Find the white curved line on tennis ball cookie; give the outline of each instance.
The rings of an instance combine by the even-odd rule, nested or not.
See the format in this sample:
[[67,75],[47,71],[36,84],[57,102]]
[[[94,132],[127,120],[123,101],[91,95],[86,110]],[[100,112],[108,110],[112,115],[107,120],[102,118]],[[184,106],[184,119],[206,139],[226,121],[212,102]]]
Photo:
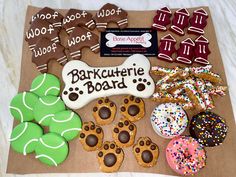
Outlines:
[[64,144],[65,146],[65,142],[62,142],[60,145],[56,146],[52,146],[48,145],[44,142],[43,141],[41,137],[39,140],[45,147],[47,147],[53,149],[57,149],[63,146]]
[[83,129],[79,128],[73,128],[65,130],[61,133],[61,136],[64,136],[65,133],[71,131],[81,131]]
[[70,121],[73,117],[74,116],[74,112],[71,112],[71,114],[69,118],[65,120],[59,120],[55,119],[55,117],[52,118],[52,120],[59,123],[66,122]]
[[26,92],[23,92],[23,103],[25,107],[31,110],[33,110],[33,108],[32,108],[26,104],[25,98],[26,94]]
[[22,137],[22,135],[26,130],[28,126],[28,122],[26,122],[23,130],[19,135],[14,138],[10,138],[9,141],[13,141],[17,140],[21,135]]
[[40,97],[39,99],[42,103],[48,106],[51,106],[57,103],[60,99],[60,97],[58,97],[56,101],[51,103],[48,103],[44,102]]
[[46,96],[50,90],[54,89],[59,90],[61,89],[57,87],[51,87],[47,89],[44,94]]
[[37,142],[39,140],[37,139],[32,139],[28,141],[25,145],[23,149],[23,155],[27,155],[26,150],[29,144],[33,142]]
[[54,114],[47,114],[49,115],[45,115],[39,122],[40,125],[45,119],[55,116],[54,115]]
[[37,86],[34,88],[30,89],[30,92],[34,91],[41,87],[44,82],[46,78],[46,73],[44,73],[42,82]]
[[55,166],[57,166],[57,164],[54,160],[54,159],[49,156],[48,156],[44,154],[40,154],[42,155],[38,155],[34,157],[37,158],[37,159],[43,157],[44,157],[52,161]]
[[10,106],[9,107],[10,109],[14,109],[14,110],[18,111],[18,112],[20,115],[21,122],[23,122],[23,115],[20,109],[16,107]]

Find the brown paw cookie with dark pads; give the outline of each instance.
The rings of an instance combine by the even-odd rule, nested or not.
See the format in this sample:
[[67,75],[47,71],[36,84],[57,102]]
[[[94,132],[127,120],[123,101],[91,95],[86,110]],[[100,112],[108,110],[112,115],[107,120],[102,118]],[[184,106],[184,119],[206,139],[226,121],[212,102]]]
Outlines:
[[114,126],[112,135],[114,140],[119,147],[128,147],[133,145],[134,143],[137,129],[135,125],[127,119],[125,118],[123,118]]
[[135,97],[131,95],[129,96],[124,97],[123,101],[123,105],[120,108],[121,114],[132,122],[137,121],[144,117],[145,113],[145,106],[144,102],[141,98]]
[[124,158],[124,154],[123,150],[119,147],[117,146],[115,142],[111,142],[105,141],[101,149],[98,151],[97,156],[100,168],[101,171],[109,173],[118,171],[122,163]]
[[153,143],[149,137],[140,137],[137,142],[133,147],[133,153],[139,165],[143,166],[144,167],[151,167],[155,165],[156,165],[159,154],[158,146],[154,143]]
[[82,129],[82,131],[80,133],[79,139],[84,149],[84,150],[89,151],[94,151],[98,149],[102,146],[104,134],[102,129],[101,127],[96,125],[91,121],[89,122],[84,122]]
[[116,113],[116,107],[115,103],[110,100],[107,98],[100,98],[97,102],[95,106],[93,108],[93,117],[94,117],[97,124],[102,125],[110,124],[114,120]]

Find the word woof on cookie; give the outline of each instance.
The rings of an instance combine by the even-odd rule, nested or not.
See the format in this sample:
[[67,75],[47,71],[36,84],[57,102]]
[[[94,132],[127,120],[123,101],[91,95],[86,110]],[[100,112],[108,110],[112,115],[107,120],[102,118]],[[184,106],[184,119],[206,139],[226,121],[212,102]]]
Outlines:
[[63,80],[65,83],[65,87],[63,92],[62,97],[64,101],[67,106],[73,109],[77,109],[82,107],[91,101],[97,98],[102,97],[114,95],[125,94],[131,94],[135,96],[146,98],[150,97],[153,94],[155,86],[153,81],[149,74],[150,67],[150,63],[148,59],[143,55],[139,54],[135,54],[126,59],[124,63],[119,66],[111,67],[90,67],[85,63],[81,61],[74,60],[67,63],[63,69],[62,74]]

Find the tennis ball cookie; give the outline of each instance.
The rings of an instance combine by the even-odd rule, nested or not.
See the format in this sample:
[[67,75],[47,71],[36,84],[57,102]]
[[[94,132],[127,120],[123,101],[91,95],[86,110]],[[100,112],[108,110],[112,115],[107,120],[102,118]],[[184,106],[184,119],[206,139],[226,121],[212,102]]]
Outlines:
[[43,135],[43,129],[38,125],[34,123],[28,122],[25,122],[18,124],[13,130],[11,134],[10,143],[12,149],[19,153],[21,153],[25,155],[34,151],[39,138]]
[[33,93],[27,92],[23,92],[18,94],[12,99],[9,107],[11,115],[16,119],[22,122],[26,121],[30,121],[34,119],[33,112],[33,108],[35,104],[38,100],[38,96]]
[[45,126],[49,126],[50,122],[52,117],[54,117],[54,114],[62,111],[65,110],[65,106],[63,101],[59,98],[61,97],[51,96],[40,97],[39,99],[35,106],[33,111],[36,122],[37,122],[41,125]]
[[51,74],[44,73],[37,76],[32,82],[30,92],[32,92],[36,94],[41,97],[49,95],[58,96],[60,92],[60,80],[55,76]]
[[51,122],[49,126],[49,131],[52,132],[59,134],[63,137],[68,141],[69,141],[75,138],[80,132],[82,127],[82,123],[80,117],[74,112],[70,110],[64,110],[66,111],[59,112],[54,115],[54,117],[52,117]]
[[50,133],[43,135],[39,140],[35,148],[35,152],[36,154],[35,158],[39,159],[41,162],[50,166],[56,166],[61,163],[67,158],[68,154],[68,145],[64,138],[59,135],[55,133]]

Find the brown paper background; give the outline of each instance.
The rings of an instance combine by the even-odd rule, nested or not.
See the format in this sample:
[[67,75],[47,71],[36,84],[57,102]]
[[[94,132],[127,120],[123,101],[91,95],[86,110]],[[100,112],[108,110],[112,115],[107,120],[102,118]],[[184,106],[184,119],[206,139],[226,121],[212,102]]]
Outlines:
[[[7,173],[16,173],[20,174],[35,173],[65,173],[100,172],[96,156],[96,152],[87,152],[83,150],[78,138],[68,143],[70,151],[66,161],[57,167],[49,167],[41,163],[34,158],[34,154],[32,154],[25,156],[15,153],[10,147],[8,163]],[[229,95],[228,92],[226,96],[214,99],[216,108],[212,111],[226,119],[229,129],[227,137],[222,146],[211,148],[205,148],[207,152],[207,164],[205,168],[199,172],[196,176],[207,176],[220,177],[224,176],[231,177],[236,175],[236,155],[235,151],[236,147],[236,129]],[[130,147],[124,149],[125,155],[124,161],[119,171],[122,172],[134,172],[157,173],[173,175],[178,175],[170,169],[165,158],[165,148],[170,140],[159,137],[153,130],[149,120],[151,112],[158,103],[145,99],[146,112],[146,116],[141,120],[136,123],[137,130],[136,140],[141,136],[149,136],[159,147],[160,154],[157,165],[151,168],[143,168],[138,165],[132,153],[132,148]],[[208,7],[204,7],[209,13],[208,24],[205,30],[205,35],[210,42],[210,46],[209,47],[212,52],[209,57],[210,62],[213,66],[213,71],[218,73],[222,76],[224,85],[227,85],[224,69],[211,17]],[[35,66],[31,61],[31,52],[29,51],[27,43],[24,40],[23,44],[21,70],[21,77],[19,91],[20,92],[29,90],[33,78],[39,74]],[[88,49],[84,49],[83,52],[82,60],[92,66],[113,66],[121,64],[125,59],[124,57],[118,58],[117,57],[101,58],[99,54],[95,54]],[[129,11],[129,27],[150,27],[156,11]],[[82,109],[76,110],[84,121],[94,121],[91,111],[95,101],[93,101]],[[114,123],[110,125],[102,126],[105,133],[105,140],[112,140],[111,132],[112,130],[112,125],[116,123],[119,119],[121,117],[118,110]],[[49,72],[54,74],[61,78],[61,72],[62,68],[58,63],[51,61],[49,65]],[[29,27],[30,16],[37,12],[39,8],[29,6],[27,12],[25,23],[25,32]],[[173,63],[172,64],[158,60],[154,57],[150,57],[151,64],[169,67],[173,67],[177,65]],[[179,47],[179,41],[186,39],[188,35],[181,37],[177,36],[168,31],[167,33],[159,32],[158,37],[159,39],[168,33],[170,33],[176,38],[178,42],[176,46]],[[121,100],[122,96],[113,96],[109,98],[114,101],[118,108],[121,104]],[[191,118],[194,113],[188,110],[188,117]],[[189,35],[193,40],[197,37],[194,35]],[[59,10],[64,15],[67,10]],[[187,9],[192,13],[194,9]],[[110,27],[116,27],[113,23]],[[188,130],[184,133],[188,135]],[[18,124],[15,120],[14,125]],[[97,32],[96,28],[93,32]]]

